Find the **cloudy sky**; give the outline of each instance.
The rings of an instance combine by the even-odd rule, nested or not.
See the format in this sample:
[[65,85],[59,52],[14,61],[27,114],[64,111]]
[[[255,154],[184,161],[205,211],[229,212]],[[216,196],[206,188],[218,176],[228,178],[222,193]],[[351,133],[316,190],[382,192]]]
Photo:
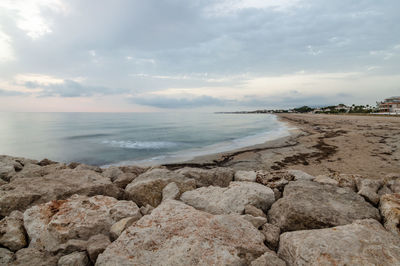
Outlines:
[[137,0],[0,0],[0,111],[119,111],[243,110],[343,103],[371,104],[386,97],[400,95],[400,0],[323,1],[319,0]]

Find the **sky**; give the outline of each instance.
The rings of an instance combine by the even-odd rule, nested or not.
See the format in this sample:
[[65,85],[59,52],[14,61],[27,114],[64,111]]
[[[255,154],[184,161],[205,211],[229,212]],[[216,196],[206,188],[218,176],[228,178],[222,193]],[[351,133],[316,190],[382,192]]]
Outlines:
[[224,111],[289,108],[305,105],[318,106],[342,103],[349,104],[373,104],[388,97],[400,95],[400,0],[337,0],[333,1],[311,0],[145,0],[0,0],[0,111],[35,112],[143,112],[188,110],[195,111]]

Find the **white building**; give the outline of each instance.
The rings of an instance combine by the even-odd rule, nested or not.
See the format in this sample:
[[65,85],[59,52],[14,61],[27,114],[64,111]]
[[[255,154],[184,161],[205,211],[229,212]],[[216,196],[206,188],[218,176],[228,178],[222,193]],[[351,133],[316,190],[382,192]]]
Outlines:
[[400,114],[400,96],[396,96],[398,97],[391,97],[386,99],[378,104],[380,114],[381,113],[391,113]]

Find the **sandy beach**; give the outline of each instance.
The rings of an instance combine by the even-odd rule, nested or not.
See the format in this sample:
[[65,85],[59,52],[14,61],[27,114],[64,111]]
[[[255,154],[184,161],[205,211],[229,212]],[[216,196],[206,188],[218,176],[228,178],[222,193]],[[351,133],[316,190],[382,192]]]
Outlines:
[[229,167],[239,170],[267,170],[300,169],[313,175],[319,175],[337,172],[344,173],[356,173],[371,178],[378,178],[387,174],[400,172],[400,117],[365,116],[353,115],[282,114],[278,114],[279,119],[297,129],[292,131],[291,136],[238,150],[225,153],[205,156],[196,158],[188,162],[168,165],[170,169],[179,168],[186,165],[195,167],[210,168],[217,166]]

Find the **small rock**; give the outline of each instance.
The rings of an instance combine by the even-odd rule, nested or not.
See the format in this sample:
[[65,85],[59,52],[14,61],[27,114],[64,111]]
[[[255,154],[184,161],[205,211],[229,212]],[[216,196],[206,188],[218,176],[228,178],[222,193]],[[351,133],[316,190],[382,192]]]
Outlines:
[[285,261],[284,261],[278,257],[276,253],[272,251],[267,251],[266,253],[255,260],[251,262],[250,266],[286,266],[286,265]]
[[181,199],[183,202],[196,208],[213,214],[243,214],[246,205],[250,204],[265,211],[267,211],[275,199],[273,191],[267,187],[257,183],[240,181],[241,182],[233,181],[229,186],[224,188],[211,186],[199,188],[195,190],[189,191],[182,194]]
[[25,230],[23,224],[23,220],[19,218],[15,218],[15,213],[13,218],[10,216],[5,218],[0,221],[0,245],[4,246],[13,251],[17,251],[17,250],[21,249],[27,245],[25,234]]
[[145,206],[140,207],[140,211],[143,216],[146,215],[152,214],[151,213],[154,209],[155,208],[148,204]]
[[1,248],[0,246],[0,265],[9,265],[14,261],[15,257],[14,253],[8,250],[9,249]]
[[384,227],[389,231],[400,237],[400,194],[396,193],[397,194],[389,194],[382,196],[380,202],[380,206],[379,208],[384,219]]
[[393,190],[393,193],[400,193],[400,178],[396,180],[393,180],[390,184],[390,188],[392,192]]
[[356,192],[357,192],[356,180],[362,177],[360,175],[352,174],[340,174],[334,173],[336,174],[332,174],[331,178],[337,181],[339,187],[347,187],[351,189]]
[[57,164],[58,162],[53,161],[46,158],[44,159],[39,162],[38,163],[39,166],[47,166],[53,164]]
[[89,255],[90,260],[94,263],[95,263],[100,253],[101,254],[107,247],[107,246],[111,244],[111,243],[108,237],[104,235],[100,234],[92,237],[88,240],[88,244],[87,251]]
[[58,261],[58,266],[85,266],[89,265],[89,260],[86,254],[86,252],[75,252],[61,257]]
[[301,180],[308,180],[312,181],[315,177],[304,172],[300,170],[287,170],[287,171],[289,174],[294,176],[294,181]]
[[113,241],[119,237],[124,230],[138,220],[138,218],[136,217],[126,217],[128,218],[124,218],[112,225],[111,229],[110,230],[110,236]]
[[338,186],[339,182],[327,176],[323,175],[318,175],[320,176],[315,177],[313,181],[316,182],[323,184],[328,184]]
[[196,181],[196,187],[203,187],[213,185],[211,186],[227,187],[231,181],[233,181],[234,176],[234,172],[232,169],[228,168],[219,167],[211,169],[207,169],[193,168],[186,167],[175,171],[178,173],[183,175]]
[[57,266],[58,261],[60,256],[51,254],[51,253],[40,250],[33,248],[29,247],[27,248],[21,249],[15,253],[16,260],[11,264],[13,265],[26,266],[26,265],[43,266]]
[[75,252],[77,252],[86,251],[87,247],[87,240],[74,239],[70,239],[65,243],[58,246],[58,249],[55,249],[54,252],[58,254],[58,253],[63,254],[69,254]]
[[252,224],[254,227],[258,229],[258,228],[266,223],[267,223],[267,218],[261,217],[255,217],[251,215],[249,215],[245,214],[247,215],[243,215],[239,216],[241,217]]
[[169,199],[177,199],[180,195],[179,187],[177,186],[175,182],[171,182],[173,183],[169,183],[167,186],[166,185],[162,191],[162,199],[163,201]]
[[273,250],[277,250],[279,243],[280,232],[280,228],[279,227],[272,224],[266,223],[262,226],[261,231],[265,237],[265,242],[269,248]]
[[130,166],[120,166],[119,168],[125,173],[129,174],[133,174],[135,177],[145,172],[150,169],[148,167]]
[[108,178],[113,182],[121,175],[125,173],[119,168],[115,166],[110,166],[110,167],[104,170],[103,170],[102,174],[103,176]]
[[102,173],[102,169],[101,168],[97,166],[93,166],[84,164],[81,164],[77,166],[74,170],[80,171],[83,170],[88,170],[93,171],[98,173]]
[[244,213],[247,214],[251,215],[255,217],[262,217],[267,218],[266,214],[260,209],[252,205],[248,204],[246,204],[244,209]]
[[71,169],[74,169],[82,163],[74,162],[72,162],[68,164],[67,167]]
[[282,192],[280,191],[276,188],[274,188],[273,191],[274,192],[275,200],[277,200],[281,198],[282,196]]
[[358,190],[358,194],[362,196],[372,203],[376,205],[379,203],[380,197],[378,194],[378,190],[383,186],[383,181],[381,180],[365,179],[359,178],[356,182]]
[[130,173],[124,173],[120,175],[112,182],[116,185],[116,186],[120,188],[125,189],[127,185],[133,181],[137,176],[136,174]]
[[378,191],[379,192],[377,192],[380,197],[386,194],[392,194],[393,192],[387,185],[387,184],[383,185]]
[[237,181],[241,181],[256,182],[257,174],[255,171],[238,171],[235,173],[234,180]]
[[8,182],[0,178],[0,186],[7,184],[8,184]]

